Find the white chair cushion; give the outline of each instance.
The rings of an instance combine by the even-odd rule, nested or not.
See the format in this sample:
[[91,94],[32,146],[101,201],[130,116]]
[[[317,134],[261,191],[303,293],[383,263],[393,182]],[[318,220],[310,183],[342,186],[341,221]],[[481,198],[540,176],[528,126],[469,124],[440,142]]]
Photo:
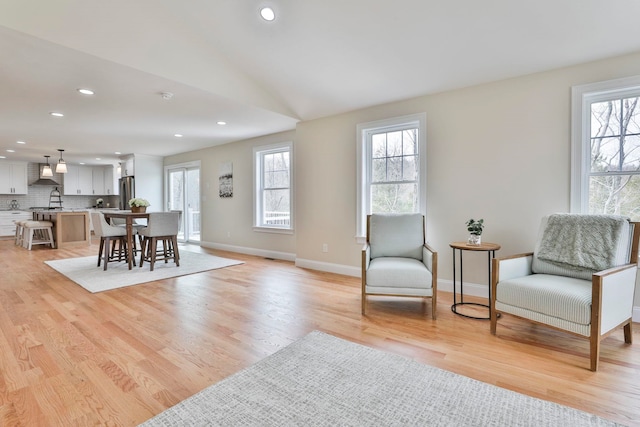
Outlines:
[[382,214],[373,214],[370,220],[370,232],[369,241],[371,248],[371,258],[386,257],[407,257],[422,261],[422,248],[424,243],[423,224],[423,214],[380,215]]
[[591,320],[592,284],[590,280],[585,280],[569,277],[544,274],[535,274],[499,282],[497,289],[496,300],[505,304],[529,310],[549,316],[584,325],[589,325]]
[[[548,215],[542,218],[535,247],[532,265],[532,270],[534,273],[567,276],[591,281],[593,270],[581,268],[570,268],[561,266],[548,261],[539,259],[537,255],[539,251],[545,228],[548,220]],[[616,255],[615,260],[615,266],[623,265],[628,263],[630,253],[633,234],[633,227],[627,222],[622,233],[623,238],[618,240],[618,244],[615,250]]]
[[432,286],[432,277],[431,273],[422,262],[412,258],[388,257],[374,258],[370,263],[366,274],[367,280],[366,284],[368,288],[401,288],[430,289]]

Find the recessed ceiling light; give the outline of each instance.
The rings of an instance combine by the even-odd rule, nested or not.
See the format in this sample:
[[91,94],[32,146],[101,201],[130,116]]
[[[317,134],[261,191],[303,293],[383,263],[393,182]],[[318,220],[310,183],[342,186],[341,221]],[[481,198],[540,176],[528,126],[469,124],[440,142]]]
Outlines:
[[94,95],[94,91],[93,91],[89,89],[84,88],[80,88],[76,90],[83,95]]
[[273,9],[269,7],[264,7],[260,9],[260,14],[263,19],[267,21],[273,21],[275,18],[275,13]]
[[114,154],[119,155],[122,153],[118,151],[117,151],[115,152],[114,153]]
[[10,153],[14,153],[16,151],[12,149],[7,149],[6,151]]
[[16,141],[17,144],[26,144],[26,142],[24,141]]
[[0,159],[6,159],[6,156],[1,156],[0,154]]
[[63,117],[64,115],[63,113],[57,112],[50,112],[49,114],[52,116],[59,117]]
[[102,158],[98,158],[97,156],[96,160],[100,161],[101,159]]
[[184,137],[182,136],[184,135],[180,134],[177,133],[173,135],[178,138]]
[[80,165],[85,165],[85,162],[79,162]]
[[224,121],[218,121],[217,124],[222,126],[228,124]]

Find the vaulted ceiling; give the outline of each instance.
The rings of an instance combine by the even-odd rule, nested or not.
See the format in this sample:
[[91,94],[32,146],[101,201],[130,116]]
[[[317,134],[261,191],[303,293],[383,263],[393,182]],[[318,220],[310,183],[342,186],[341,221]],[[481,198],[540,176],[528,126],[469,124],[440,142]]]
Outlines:
[[[43,155],[57,156],[57,148],[65,149],[65,159],[70,163],[82,161],[95,164],[118,161],[115,152],[168,155],[295,128],[297,122],[389,102],[640,51],[640,2],[633,0],[444,1],[436,0],[106,0],[0,0],[0,156],[20,160],[43,161]],[[270,23],[261,19],[258,12],[264,4],[273,8],[277,18]],[[93,96],[80,95],[76,90],[85,86],[96,92]],[[64,118],[49,116],[52,111],[64,112]],[[172,93],[169,100],[160,93]]]

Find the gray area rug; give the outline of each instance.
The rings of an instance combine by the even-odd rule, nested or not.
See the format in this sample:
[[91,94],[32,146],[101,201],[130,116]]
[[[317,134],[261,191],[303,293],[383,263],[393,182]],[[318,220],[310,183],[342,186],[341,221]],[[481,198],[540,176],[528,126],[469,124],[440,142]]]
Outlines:
[[145,422],[142,426],[435,426],[613,426],[618,424],[578,410],[497,387],[395,355],[346,341],[314,330],[305,337],[257,363],[205,389]]
[[150,271],[147,262],[142,267],[134,266],[132,270],[128,270],[128,264],[124,262],[109,262],[107,271],[103,271],[103,266],[97,267],[97,255],[93,256],[47,261],[45,263],[89,291],[94,293],[169,278],[237,265],[243,262],[202,253],[198,253],[180,249],[180,266],[178,267],[172,262],[155,262],[154,271]]

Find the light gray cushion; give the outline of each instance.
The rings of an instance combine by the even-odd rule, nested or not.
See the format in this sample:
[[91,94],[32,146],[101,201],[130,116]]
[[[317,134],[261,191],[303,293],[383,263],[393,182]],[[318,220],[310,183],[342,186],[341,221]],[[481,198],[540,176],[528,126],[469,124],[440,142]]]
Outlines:
[[543,274],[534,274],[499,282],[497,289],[496,300],[502,303],[529,310],[549,316],[584,325],[590,324],[591,317],[592,285],[591,281],[562,276]]
[[422,261],[422,248],[424,243],[423,224],[424,219],[422,214],[405,214],[391,215],[373,214],[370,220],[370,229],[369,242],[371,246],[371,258],[386,257],[407,257]]
[[[545,228],[548,220],[548,215],[542,218],[534,251],[532,266],[532,272],[542,274],[558,275],[577,278],[579,279],[590,280],[594,271],[589,269],[581,268],[570,268],[558,265],[551,262],[539,259],[537,255],[539,251]],[[623,265],[628,263],[630,254],[633,231],[633,227],[628,221],[623,231],[623,238],[619,239],[616,249],[615,265]]]
[[91,216],[94,229],[94,234],[98,237],[109,237],[126,236],[126,229],[116,226],[110,225],[106,220],[102,212],[92,212]]
[[402,288],[432,288],[432,277],[431,273],[422,262],[413,258],[385,257],[380,257],[371,260],[366,274],[367,282],[367,287]]
[[172,211],[170,212],[154,212],[149,214],[148,225],[145,227],[138,230],[138,234],[139,234],[145,237],[156,237],[173,236],[177,235],[179,230],[180,212],[178,211]]

